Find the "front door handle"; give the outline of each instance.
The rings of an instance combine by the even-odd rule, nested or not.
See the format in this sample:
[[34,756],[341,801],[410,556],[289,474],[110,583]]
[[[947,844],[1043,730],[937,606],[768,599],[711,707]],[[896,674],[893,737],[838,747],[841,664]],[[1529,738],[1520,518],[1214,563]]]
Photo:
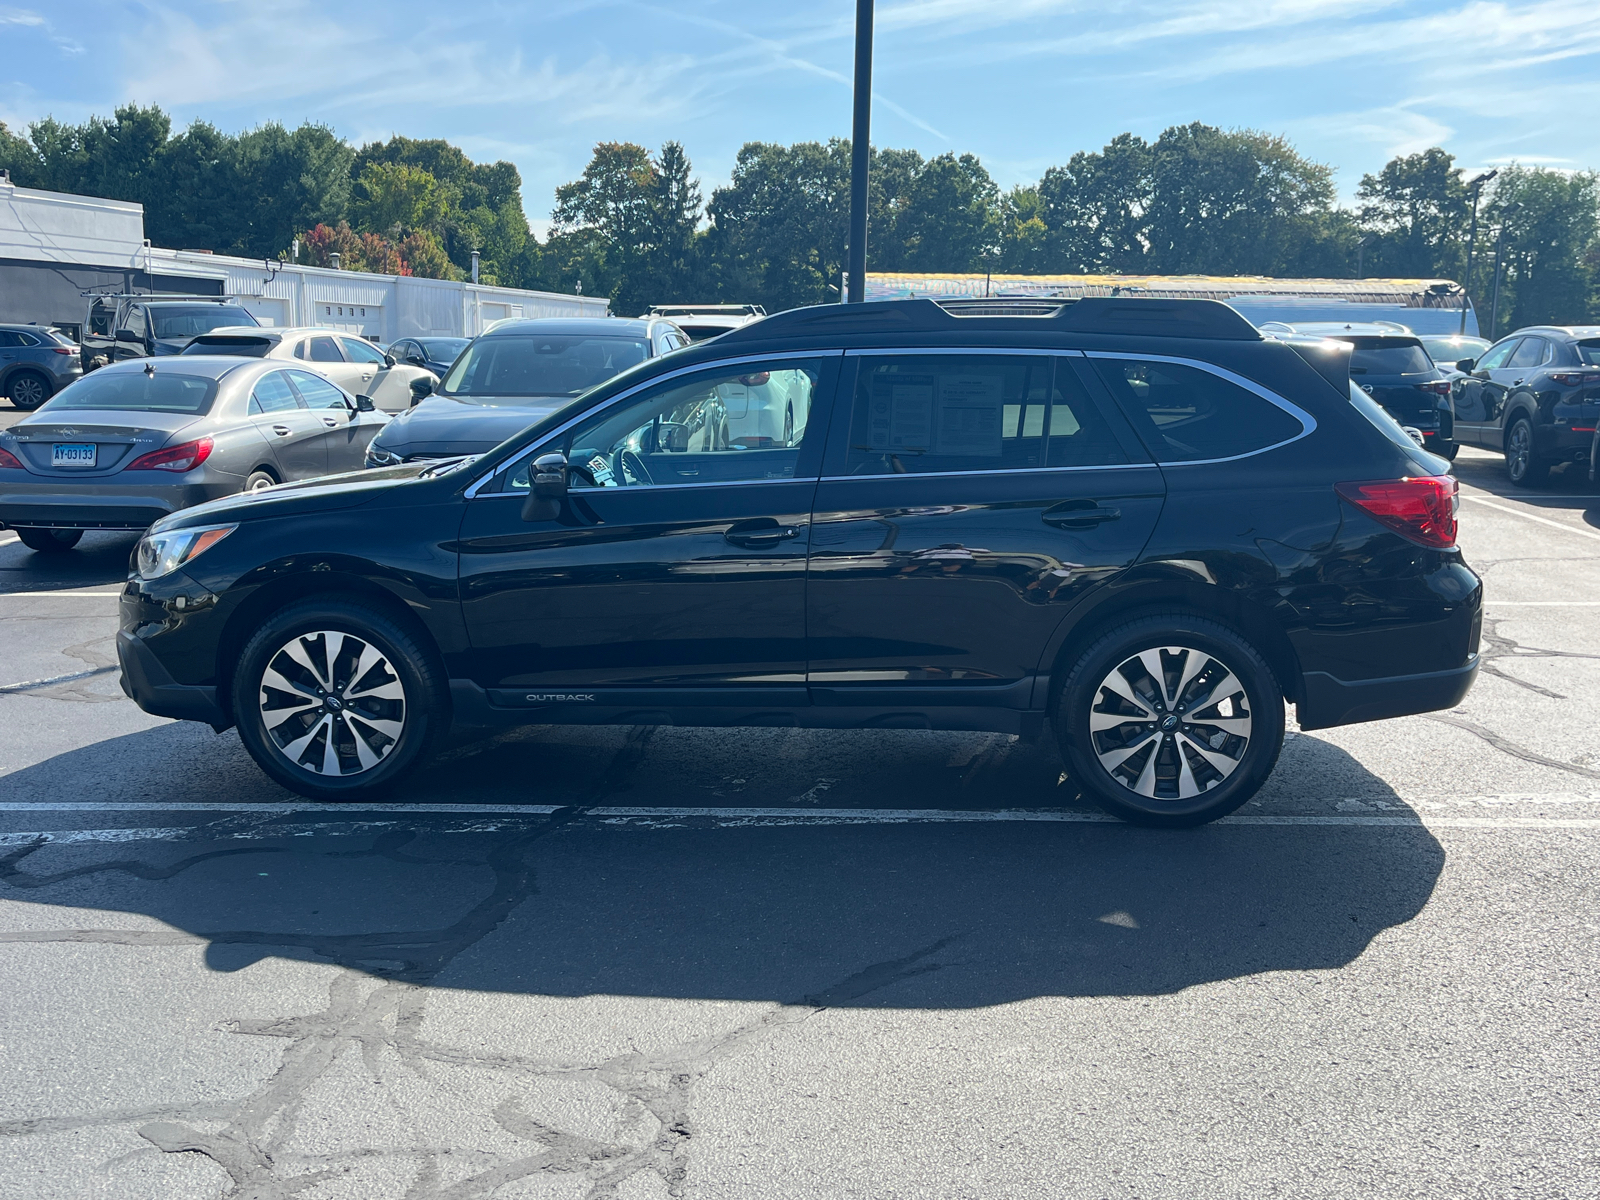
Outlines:
[[1091,529],[1104,522],[1119,519],[1121,515],[1120,509],[1100,506],[1095,500],[1074,500],[1055,505],[1041,514],[1042,521],[1054,527],[1064,529]]
[[330,428],[337,426],[338,422],[336,418],[325,416],[321,418],[323,423]]
[[734,545],[749,549],[770,548],[785,540],[797,537],[801,531],[799,527],[778,525],[775,521],[764,519],[757,521],[741,522],[730,527],[724,534],[725,540]]
[[274,433],[280,436],[289,436],[292,431],[290,427],[282,424],[272,426]]

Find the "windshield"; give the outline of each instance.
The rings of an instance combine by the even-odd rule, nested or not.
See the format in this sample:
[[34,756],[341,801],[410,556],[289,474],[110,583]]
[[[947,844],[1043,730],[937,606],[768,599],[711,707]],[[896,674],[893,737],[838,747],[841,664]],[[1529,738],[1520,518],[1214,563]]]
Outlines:
[[209,411],[217,389],[217,381],[212,378],[161,371],[151,373],[140,370],[120,373],[97,372],[74,382],[44,404],[38,411],[58,412],[72,410],[120,410],[202,415]]
[[632,338],[574,335],[535,336],[517,335],[477,339],[455,362],[439,389],[444,396],[475,398],[553,396],[574,397],[648,358],[648,343]]
[[1395,375],[1432,372],[1435,365],[1415,339],[1340,339],[1352,341],[1354,347],[1351,359],[1350,374]]
[[423,339],[414,339],[431,361],[452,362],[469,343],[470,339],[464,338],[427,338]]
[[1492,344],[1485,339],[1457,336],[1455,337],[1425,337],[1421,339],[1425,350],[1435,363],[1452,365],[1463,359],[1475,359],[1481,356]]
[[250,313],[241,307],[220,305],[196,305],[186,306],[151,306],[150,313],[154,327],[154,337],[159,340],[190,338],[220,327],[235,326],[256,326],[257,322]]

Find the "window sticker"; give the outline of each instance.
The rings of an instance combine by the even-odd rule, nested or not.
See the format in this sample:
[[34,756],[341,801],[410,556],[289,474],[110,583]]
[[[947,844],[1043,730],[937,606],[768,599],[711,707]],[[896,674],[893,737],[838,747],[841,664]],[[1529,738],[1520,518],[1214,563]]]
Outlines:
[[933,404],[935,377],[931,375],[908,375],[880,374],[874,379],[868,420],[870,444],[872,450],[925,452],[932,448]]
[[1002,453],[1002,426],[1004,377],[999,374],[961,374],[938,376],[938,432],[936,452],[942,455],[967,455],[981,457],[1000,457]]

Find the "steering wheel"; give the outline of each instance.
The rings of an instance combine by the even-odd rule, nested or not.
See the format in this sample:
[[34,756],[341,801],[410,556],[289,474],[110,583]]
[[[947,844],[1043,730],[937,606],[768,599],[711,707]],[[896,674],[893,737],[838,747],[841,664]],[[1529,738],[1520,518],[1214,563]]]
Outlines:
[[617,455],[617,465],[619,469],[614,472],[620,478],[625,478],[624,472],[644,484],[654,486],[654,481],[640,455],[631,449],[623,449]]

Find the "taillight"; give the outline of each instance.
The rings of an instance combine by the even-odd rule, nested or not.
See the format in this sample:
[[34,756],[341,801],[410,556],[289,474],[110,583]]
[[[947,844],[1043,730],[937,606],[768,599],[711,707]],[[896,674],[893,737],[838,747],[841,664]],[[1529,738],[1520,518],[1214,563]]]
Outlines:
[[199,466],[208,458],[214,447],[214,441],[210,436],[146,454],[127,465],[126,470],[157,469],[175,472],[186,472]]
[[1561,386],[1573,386],[1600,383],[1600,372],[1567,372],[1552,372],[1549,377],[1553,382]]
[[1446,396],[1452,394],[1452,386],[1450,382],[1441,380],[1423,383],[1419,383],[1414,385],[1418,390]]
[[1448,549],[1454,546],[1457,534],[1456,510],[1458,486],[1454,478],[1447,475],[1389,480],[1341,483],[1336,485],[1336,492],[1344,499],[1362,509],[1378,521],[1413,541],[1432,548]]
[[7,469],[24,469],[20,461],[10,452],[0,447],[0,468]]
[[51,347],[52,352],[62,355],[73,355],[79,352],[75,348],[61,347]]

